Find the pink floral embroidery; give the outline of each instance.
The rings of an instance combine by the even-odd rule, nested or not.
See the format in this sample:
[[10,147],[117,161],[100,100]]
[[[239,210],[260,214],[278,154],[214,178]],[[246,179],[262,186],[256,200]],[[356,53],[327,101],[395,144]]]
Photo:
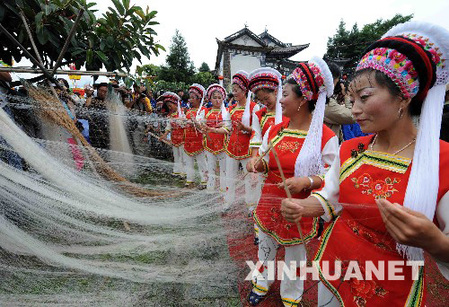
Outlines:
[[375,199],[385,199],[391,197],[393,193],[399,191],[394,188],[394,184],[401,182],[396,178],[392,179],[388,177],[384,180],[374,180],[369,174],[365,173],[357,178],[351,178],[354,183],[354,187],[357,189],[362,188],[362,194],[373,195]]

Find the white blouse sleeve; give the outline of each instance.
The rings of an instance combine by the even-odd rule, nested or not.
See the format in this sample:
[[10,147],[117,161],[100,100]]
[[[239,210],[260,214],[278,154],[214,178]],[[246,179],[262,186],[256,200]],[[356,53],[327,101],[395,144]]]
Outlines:
[[322,161],[325,167],[324,173],[320,177],[324,180],[325,175],[329,169],[330,167],[334,162],[334,160],[339,150],[339,144],[337,136],[333,136],[325,145],[322,151]]
[[324,187],[322,189],[314,191],[310,196],[317,198],[321,204],[325,212],[322,216],[323,219],[328,222],[334,219],[338,216],[338,212],[340,212],[342,208],[338,203],[339,195],[339,180],[340,166],[339,149],[333,152],[335,153],[334,161],[330,165],[330,167],[325,175],[324,183]]
[[[438,204],[436,212],[436,217],[439,224],[439,226],[442,232],[447,236],[449,236],[449,192],[445,192],[447,193],[441,198],[439,203]],[[448,280],[449,280],[449,263],[441,262],[437,260],[436,261],[437,265],[441,272],[444,277]]]
[[223,120],[224,124],[223,127],[226,131],[230,132],[232,128],[232,122],[231,117],[230,110],[231,109],[227,108],[227,113],[226,111],[223,115]]

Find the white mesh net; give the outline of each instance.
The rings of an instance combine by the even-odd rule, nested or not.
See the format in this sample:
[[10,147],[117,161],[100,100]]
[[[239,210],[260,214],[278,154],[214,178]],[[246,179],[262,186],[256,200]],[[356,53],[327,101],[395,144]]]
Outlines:
[[[97,116],[107,122],[112,136],[109,141],[111,149],[96,150],[102,159],[92,153],[92,148],[83,144],[63,123],[65,116],[60,117],[57,125],[41,102],[28,98],[9,97],[8,109],[15,113],[25,113],[33,121],[25,121],[20,129],[4,109],[0,109],[1,160],[0,165],[0,292],[1,304],[27,306],[51,305],[126,306],[160,306],[202,304],[213,304],[218,301],[231,305],[241,301],[237,290],[238,266],[229,253],[245,253],[244,248],[237,246],[231,251],[233,242],[243,233],[252,235],[246,208],[234,208],[226,217],[221,214],[222,195],[216,192],[182,189],[183,182],[171,176],[173,162],[157,159],[170,153],[170,148],[155,139],[148,140],[154,144],[149,145],[141,128],[149,125],[159,130],[165,120],[132,113],[114,103],[115,96],[109,96],[110,109],[98,111],[84,110],[77,115]],[[136,147],[141,146],[151,157],[135,155]],[[28,135],[23,131],[34,125],[39,132]],[[51,111],[62,114],[63,110],[56,106]],[[45,97],[44,90],[34,89]]]

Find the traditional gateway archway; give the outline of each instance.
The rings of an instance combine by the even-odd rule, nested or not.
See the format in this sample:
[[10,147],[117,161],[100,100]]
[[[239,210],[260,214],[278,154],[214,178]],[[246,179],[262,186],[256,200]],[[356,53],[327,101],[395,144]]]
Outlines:
[[284,43],[274,37],[265,30],[262,34],[257,35],[246,27],[222,40],[217,39],[218,48],[216,60],[215,71],[223,85],[227,88],[231,80],[232,75],[239,70],[244,70],[249,72],[260,67],[266,66],[275,68],[284,75],[289,75],[299,62],[288,59],[310,46],[309,44],[293,45],[290,43]]

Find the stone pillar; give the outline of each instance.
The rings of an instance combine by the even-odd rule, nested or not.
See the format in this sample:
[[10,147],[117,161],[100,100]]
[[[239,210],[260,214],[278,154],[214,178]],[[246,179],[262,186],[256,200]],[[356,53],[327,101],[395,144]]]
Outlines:
[[229,49],[225,48],[224,48],[223,53],[223,74],[224,80],[223,78],[224,83],[224,87],[228,90],[232,81],[231,70],[231,65],[230,54]]

